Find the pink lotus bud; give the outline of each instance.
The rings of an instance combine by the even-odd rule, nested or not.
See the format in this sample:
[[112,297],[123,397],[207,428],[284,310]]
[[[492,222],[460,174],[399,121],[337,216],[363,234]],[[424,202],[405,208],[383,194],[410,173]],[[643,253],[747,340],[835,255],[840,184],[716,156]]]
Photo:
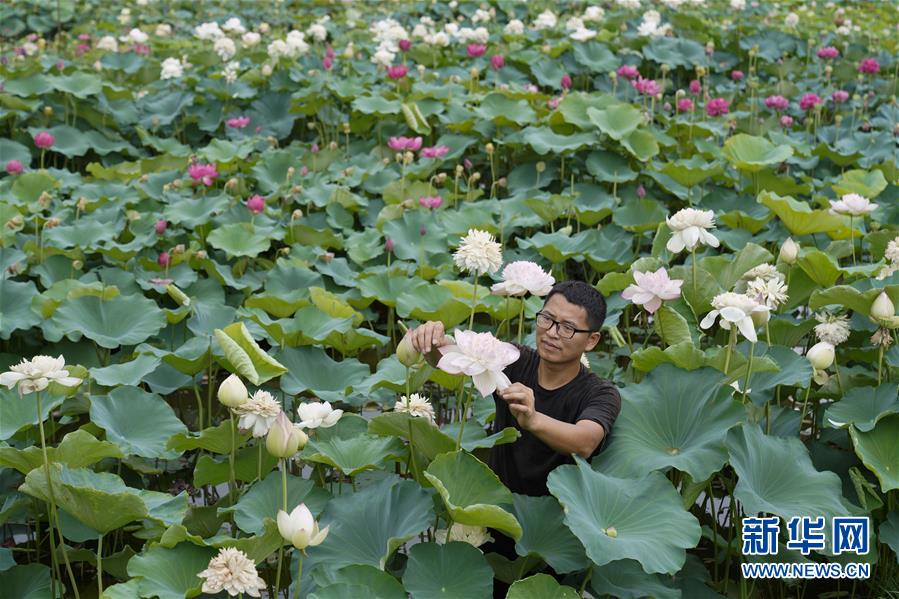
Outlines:
[[163,219],[156,221],[154,228],[157,235],[163,235],[167,228],[167,221]]
[[170,262],[170,256],[168,252],[163,251],[159,255],[157,259],[157,263],[161,266],[168,266]]
[[637,188],[636,192],[637,196],[642,199],[646,196],[646,192],[644,187],[641,183]]
[[677,101],[677,112],[687,112],[693,109],[694,105],[693,101],[688,98],[683,98]]
[[572,80],[570,75],[566,74],[561,77],[560,84],[563,89],[570,89],[572,85]]
[[689,86],[689,90],[692,95],[699,95],[701,92],[701,83],[695,79],[690,81]]
[[402,64],[398,65],[394,65],[388,68],[387,74],[390,79],[397,80],[401,79],[407,75],[408,69],[406,65]]
[[387,238],[385,242],[384,247],[387,252],[392,252],[395,246],[395,244],[393,240],[389,238]]
[[633,66],[629,65],[622,65],[617,71],[617,75],[629,79],[634,79],[639,76],[639,72],[637,68]]
[[793,119],[791,116],[787,115],[783,115],[780,119],[780,125],[784,128],[788,128],[792,126],[793,124]]
[[411,45],[412,45],[411,40],[407,39],[401,39],[398,44],[401,51],[406,52],[410,51]]
[[265,207],[265,199],[260,195],[253,195],[247,200],[246,205],[249,210],[254,214],[258,214],[264,211]]
[[14,175],[22,173],[24,169],[22,164],[19,160],[13,159],[7,162],[5,168],[6,172],[10,175]]
[[310,148],[311,153],[315,154],[318,153],[320,149],[317,143],[313,143]]
[[333,58],[328,56],[325,56],[322,62],[322,67],[323,65],[324,70],[329,71],[333,68]]
[[33,139],[34,142],[37,147],[43,149],[48,149],[52,147],[55,141],[55,137],[49,132],[42,131],[36,134]]
[[482,44],[469,44],[467,47],[467,52],[468,56],[472,58],[476,58],[482,56],[486,51],[487,46]]
[[504,67],[505,61],[503,55],[496,54],[492,56],[490,60],[491,65],[494,70],[499,70]]
[[731,78],[732,80],[737,82],[741,81],[744,77],[744,73],[742,71],[738,70],[733,70],[731,73]]
[[301,177],[306,177],[304,176],[308,175],[309,170],[307,166],[303,165],[300,169],[299,173]]

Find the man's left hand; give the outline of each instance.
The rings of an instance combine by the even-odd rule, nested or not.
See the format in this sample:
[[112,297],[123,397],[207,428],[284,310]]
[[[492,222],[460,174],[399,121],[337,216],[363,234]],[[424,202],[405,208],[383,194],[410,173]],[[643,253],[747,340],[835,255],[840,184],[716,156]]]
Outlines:
[[537,413],[535,409],[535,402],[533,389],[517,382],[512,384],[504,390],[499,392],[500,397],[508,403],[511,413],[516,419],[520,427],[525,430],[529,430],[537,418]]

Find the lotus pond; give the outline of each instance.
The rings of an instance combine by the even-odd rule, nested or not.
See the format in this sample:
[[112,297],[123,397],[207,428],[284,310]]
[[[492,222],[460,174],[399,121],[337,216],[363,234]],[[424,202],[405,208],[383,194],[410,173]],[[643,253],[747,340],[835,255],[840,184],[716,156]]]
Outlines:
[[[703,0],[568,2],[236,2],[24,0],[0,6],[0,587],[7,597],[181,598],[201,595],[291,597],[491,597],[495,579],[511,585],[507,597],[884,597],[899,590],[899,315],[899,201],[896,7],[892,2],[792,3]],[[485,464],[488,450],[520,437],[515,427],[493,432],[494,402],[471,379],[397,351],[406,329],[437,319],[451,332],[475,331],[532,345],[541,294],[502,265],[556,280],[582,279],[602,292],[608,304],[600,345],[584,356],[592,371],[619,386],[623,406],[604,451],[551,472],[546,498],[512,494]],[[744,578],[741,564],[868,564],[871,576],[859,579]],[[869,517],[866,552],[835,551],[829,522],[843,516]],[[748,556],[744,520],[760,516],[780,525],[774,554]],[[789,523],[804,516],[827,520],[818,546],[788,544]],[[482,549],[488,529],[516,539],[516,560]]]

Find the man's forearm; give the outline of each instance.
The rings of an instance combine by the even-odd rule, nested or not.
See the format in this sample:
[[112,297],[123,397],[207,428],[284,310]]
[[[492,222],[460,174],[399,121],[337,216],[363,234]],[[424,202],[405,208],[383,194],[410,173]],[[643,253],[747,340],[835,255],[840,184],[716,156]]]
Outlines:
[[539,412],[535,412],[534,421],[529,430],[533,434],[555,451],[566,455],[575,453],[588,460],[594,448],[591,433],[576,425],[563,422]]

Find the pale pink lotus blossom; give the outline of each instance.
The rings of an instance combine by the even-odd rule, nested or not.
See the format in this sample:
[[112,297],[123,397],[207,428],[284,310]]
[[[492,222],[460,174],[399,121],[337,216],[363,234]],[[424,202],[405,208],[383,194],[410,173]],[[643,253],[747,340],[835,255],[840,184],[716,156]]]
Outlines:
[[654,272],[640,272],[636,270],[633,274],[635,283],[628,286],[622,293],[622,297],[644,307],[650,314],[654,314],[661,306],[663,301],[677,299],[681,293],[681,287],[684,281],[680,279],[671,279],[663,266]]
[[504,55],[493,55],[490,60],[491,66],[494,70],[499,70],[504,67],[505,63]]
[[655,80],[645,78],[638,76],[636,80],[631,81],[631,84],[638,93],[649,96],[655,96],[661,92],[661,88]]
[[226,125],[230,128],[242,129],[249,125],[250,121],[250,118],[246,116],[240,116],[231,118],[226,121]]
[[503,281],[492,285],[491,292],[497,295],[522,296],[528,293],[537,296],[544,296],[548,294],[555,282],[554,276],[544,271],[536,262],[520,260],[512,262],[506,265],[502,272]]
[[7,162],[5,167],[5,171],[10,175],[21,174],[24,169],[22,164],[19,160],[13,159]]
[[501,341],[488,332],[480,333],[456,329],[454,334],[455,344],[443,346],[438,350],[443,354],[436,367],[451,374],[464,374],[472,377],[472,382],[483,397],[488,397],[496,390],[502,391],[510,385],[512,381],[502,372],[506,367],[519,359],[520,351],[515,345]]
[[188,168],[188,172],[191,178],[195,181],[200,181],[207,186],[211,186],[215,177],[219,176],[218,175],[215,165],[211,164],[197,163],[193,163]]
[[786,110],[789,106],[789,100],[783,96],[777,95],[768,96],[765,100],[765,106],[772,109],[777,110]]
[[246,205],[249,210],[254,214],[258,214],[264,211],[265,207],[265,199],[260,195],[254,195],[247,199]]
[[401,79],[407,75],[408,71],[408,67],[403,64],[398,65],[394,65],[389,67],[387,73],[389,78],[395,80]]
[[422,148],[420,156],[423,158],[441,158],[445,156],[449,151],[449,147],[444,145],[437,145],[439,146],[426,147]]
[[422,146],[422,137],[411,138],[403,136],[397,137],[390,137],[388,141],[388,147],[395,151],[401,151],[405,150],[418,151]]
[[634,79],[639,76],[639,72],[637,68],[633,66],[629,65],[623,65],[617,69],[617,75],[629,79]]
[[836,47],[830,46],[820,48],[817,52],[817,57],[823,59],[834,59],[839,57],[839,51]]
[[476,58],[482,56],[486,52],[487,46],[483,44],[478,44],[474,43],[467,46],[467,55],[472,58]]
[[831,207],[828,211],[832,214],[838,214],[854,216],[863,216],[875,210],[879,205],[875,203],[871,203],[869,199],[857,194],[851,193],[843,195],[840,200],[830,200]]
[[729,101],[723,98],[715,98],[709,100],[706,105],[706,111],[709,116],[720,116],[729,112]]
[[425,196],[420,198],[419,202],[421,206],[432,210],[438,208],[442,203],[442,197],[438,195],[434,196]]

